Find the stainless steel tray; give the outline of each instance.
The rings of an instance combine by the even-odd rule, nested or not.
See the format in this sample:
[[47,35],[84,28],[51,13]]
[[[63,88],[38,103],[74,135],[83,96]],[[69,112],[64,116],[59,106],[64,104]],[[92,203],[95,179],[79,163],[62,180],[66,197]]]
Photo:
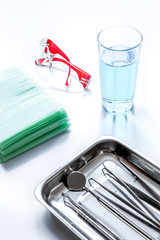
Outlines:
[[[133,239],[139,240],[145,238],[112,213],[105,208],[88,192],[84,191],[69,191],[64,183],[65,176],[67,176],[68,172],[75,171],[80,171],[85,175],[86,179],[93,178],[105,185],[121,196],[123,195],[120,188],[119,188],[102,173],[103,163],[117,176],[124,181],[140,191],[138,194],[142,201],[149,207],[150,207],[157,217],[160,218],[159,204],[158,207],[151,203],[145,199],[146,195],[152,197],[152,193],[145,188],[137,178],[135,179],[131,173],[122,166],[118,159],[119,158],[123,159],[126,165],[135,172],[137,176],[144,180],[150,188],[160,196],[160,168],[152,163],[151,161],[132,149],[121,141],[113,137],[102,137],[91,144],[66,165],[61,167],[56,171],[45,179],[36,187],[35,194],[36,198],[53,214],[81,239],[94,239],[98,240],[105,239],[101,234],[85,221],[75,212],[64,204],[62,193],[67,193],[75,201],[83,206],[106,226],[110,228],[115,233],[124,240]],[[158,230],[146,225],[140,220],[132,216],[132,220],[134,221],[146,231],[155,239],[160,239],[160,232]],[[123,203],[109,193],[105,192],[107,197],[123,206]],[[85,186],[99,192],[99,186],[95,185],[91,187],[87,181]],[[140,193],[144,193],[144,195],[140,196]],[[157,202],[159,203],[159,200],[157,196]]]

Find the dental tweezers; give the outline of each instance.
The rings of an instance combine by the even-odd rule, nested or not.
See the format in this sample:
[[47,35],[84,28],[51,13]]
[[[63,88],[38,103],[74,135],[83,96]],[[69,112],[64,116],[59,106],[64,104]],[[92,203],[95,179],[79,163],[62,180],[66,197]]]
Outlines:
[[[144,210],[142,210],[145,209],[150,216],[159,224],[160,224],[160,220],[155,215],[152,210],[148,208],[139,198],[124,182],[124,181],[119,178],[110,170],[106,167],[104,163],[103,164],[104,168],[102,170],[104,175],[105,175],[105,171],[106,171],[108,175],[122,186],[125,188],[136,201],[137,202],[142,206],[140,207],[143,207],[143,209],[142,208],[140,208],[144,213]],[[136,204],[135,202],[136,206],[139,206]]]
[[150,221],[149,222],[154,224],[155,226],[159,228],[160,226],[159,224],[147,215],[140,209],[138,208],[130,202],[126,200],[113,191],[108,188],[102,184],[98,181],[93,178],[89,178],[91,179],[88,179],[89,184],[92,186],[92,182],[95,182],[97,184],[106,191],[110,193],[110,194],[114,196],[122,202],[128,206],[133,210],[140,214],[141,215],[146,219]]
[[99,220],[94,217],[86,208],[79,204],[74,201],[68,194],[62,193],[63,198],[65,205],[69,207],[74,211],[84,220],[95,229],[103,236],[107,239],[110,240],[124,240],[118,236],[110,229],[106,226]]

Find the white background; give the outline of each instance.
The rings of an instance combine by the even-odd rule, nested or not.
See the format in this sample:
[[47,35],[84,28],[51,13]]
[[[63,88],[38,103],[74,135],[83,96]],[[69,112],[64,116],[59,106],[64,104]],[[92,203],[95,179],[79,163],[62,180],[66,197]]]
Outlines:
[[[0,2],[0,70],[12,65],[25,66],[28,71],[34,72],[34,61],[36,58],[36,49],[42,37],[47,37],[53,40],[70,58],[73,63],[90,73],[93,78],[89,87],[89,91],[81,93],[68,93],[59,91],[52,89],[51,94],[65,106],[72,124],[69,131],[27,152],[0,166],[0,239],[7,240],[11,239],[18,240],[22,239],[25,240],[56,240],[79,239],[65,227],[56,219],[35,199],[34,190],[38,183],[63,164],[68,162],[81,150],[97,138],[101,136],[116,136],[149,158],[158,165],[160,165],[160,150],[159,146],[160,140],[160,103],[159,99],[160,93],[160,1],[156,0],[73,0],[32,0],[24,1],[16,0],[12,1],[6,0]],[[137,28],[142,32],[144,39],[141,53],[134,109],[125,116],[121,115],[114,116],[105,112],[101,105],[99,83],[98,60],[97,35],[100,30],[107,26],[117,24],[130,25]]]

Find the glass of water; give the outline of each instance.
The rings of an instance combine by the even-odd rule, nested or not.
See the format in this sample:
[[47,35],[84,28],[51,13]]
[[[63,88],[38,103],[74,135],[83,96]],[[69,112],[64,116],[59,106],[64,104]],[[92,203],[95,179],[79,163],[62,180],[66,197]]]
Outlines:
[[127,111],[132,108],[133,104],[134,96],[135,92],[137,75],[139,60],[140,50],[143,38],[142,34],[136,29],[132,27],[128,26],[112,26],[104,29],[98,35],[99,61],[100,77],[101,93],[103,105],[106,111],[118,113]]

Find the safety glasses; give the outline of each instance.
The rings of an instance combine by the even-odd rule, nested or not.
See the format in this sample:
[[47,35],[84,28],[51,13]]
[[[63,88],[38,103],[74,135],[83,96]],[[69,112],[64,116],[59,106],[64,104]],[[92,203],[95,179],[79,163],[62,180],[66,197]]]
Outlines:
[[72,69],[76,74],[80,83],[81,83],[84,89],[86,89],[88,86],[91,80],[91,75],[79,68],[70,62],[70,60],[66,54],[52,41],[50,39],[44,38],[43,40],[42,38],[41,45],[42,49],[41,58],[40,58],[35,61],[36,65],[43,66],[47,66],[51,67],[53,66],[55,62],[63,63],[64,64],[68,67],[68,71],[67,78],[65,84],[65,86],[69,87],[70,84],[69,79],[71,72]]

